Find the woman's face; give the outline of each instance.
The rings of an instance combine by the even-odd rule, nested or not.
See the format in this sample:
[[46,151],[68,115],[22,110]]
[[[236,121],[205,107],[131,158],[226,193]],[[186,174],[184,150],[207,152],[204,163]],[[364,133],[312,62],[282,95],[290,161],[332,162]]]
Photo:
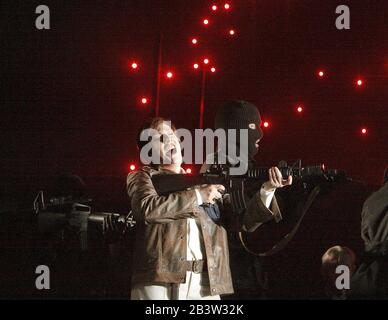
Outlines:
[[169,164],[182,165],[182,156],[180,144],[178,139],[175,133],[167,123],[163,122],[157,127],[158,135],[153,139],[154,143],[159,145],[155,147],[159,147],[161,159],[161,164]]

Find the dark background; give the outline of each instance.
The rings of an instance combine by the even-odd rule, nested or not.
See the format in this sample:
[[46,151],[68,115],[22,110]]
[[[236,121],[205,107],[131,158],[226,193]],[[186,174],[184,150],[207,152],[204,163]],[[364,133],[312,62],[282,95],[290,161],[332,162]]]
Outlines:
[[[163,32],[163,72],[170,68],[176,73],[172,82],[162,78],[160,115],[171,118],[179,128],[196,129],[199,121],[200,75],[191,66],[206,54],[214,62],[218,72],[207,76],[204,127],[211,127],[217,107],[230,98],[249,100],[257,105],[264,119],[272,124],[265,132],[257,159],[261,165],[272,165],[283,159],[290,161],[301,158],[305,164],[324,163],[329,167],[341,169],[363,186],[355,192],[344,191],[346,199],[355,203],[355,209],[344,209],[358,226],[360,207],[367,194],[365,188],[374,189],[380,182],[387,162],[388,120],[387,106],[388,90],[388,2],[384,0],[366,1],[299,1],[293,0],[229,1],[233,8],[228,14],[222,10],[213,15],[209,6],[220,1],[142,1],[1,1],[0,6],[0,163],[1,195],[19,199],[18,206],[29,205],[35,192],[50,185],[52,179],[63,172],[72,172],[84,178],[99,209],[125,212],[127,208],[124,187],[129,163],[137,161],[135,135],[142,121],[153,115],[158,36]],[[342,4],[350,5],[352,29],[339,31],[335,27],[335,8]],[[41,4],[49,5],[51,15],[51,30],[35,29],[35,8]],[[150,96],[151,102],[146,108],[138,102],[142,95]],[[353,84],[359,75],[367,82],[361,90]],[[134,60],[140,62],[140,69],[135,73],[130,70],[129,63]],[[193,34],[199,38],[200,45],[194,48],[189,42]],[[302,102],[306,111],[301,115],[296,113],[295,106]],[[318,79],[316,73],[321,67],[326,73],[325,79]],[[233,40],[226,33],[231,26],[237,31]],[[207,28],[200,23],[205,16],[212,21]],[[368,128],[368,135],[362,136],[359,130],[364,126]],[[343,214],[341,207],[335,206],[335,214]],[[337,231],[333,233],[345,237],[344,231]],[[334,218],[325,220],[327,228]],[[358,239],[359,230],[355,230],[354,235]],[[331,238],[325,244],[335,244]]]
[[[35,27],[35,9],[40,1],[1,1],[1,160],[2,176],[12,176],[50,175],[62,170],[69,170],[84,176],[125,175],[129,161],[136,158],[135,133],[142,121],[153,113],[156,48],[159,31],[163,32],[163,71],[170,67],[177,73],[173,81],[162,80],[160,114],[173,120],[179,127],[193,129],[198,127],[200,86],[200,75],[192,70],[192,64],[206,53],[215,63],[218,72],[209,75],[206,91],[205,125],[211,128],[217,107],[230,98],[246,99],[255,103],[263,115],[272,125],[262,141],[258,161],[266,166],[281,161],[302,158],[305,163],[324,162],[330,167],[346,170],[349,176],[374,184],[379,184],[386,161],[388,136],[387,89],[388,61],[388,5],[386,1],[263,1],[234,1],[230,13],[218,12],[207,28],[201,25],[202,18],[214,16],[210,11],[211,1],[143,1],[45,1],[51,11],[51,29],[39,31]],[[351,12],[351,30],[340,31],[335,28],[335,9],[340,3],[349,5]],[[360,74],[366,81],[365,89],[357,89],[353,83]],[[127,65],[134,59],[142,65],[134,75]],[[197,35],[202,43],[198,48],[193,48],[189,41],[192,35]],[[144,107],[137,101],[144,94],[151,98],[151,105]],[[232,25],[238,34],[233,40],[223,35]],[[321,67],[327,72],[327,78],[318,81],[315,73]],[[306,106],[302,117],[296,114],[295,105],[300,102]],[[359,130],[364,125],[370,130],[368,136],[362,137]]]

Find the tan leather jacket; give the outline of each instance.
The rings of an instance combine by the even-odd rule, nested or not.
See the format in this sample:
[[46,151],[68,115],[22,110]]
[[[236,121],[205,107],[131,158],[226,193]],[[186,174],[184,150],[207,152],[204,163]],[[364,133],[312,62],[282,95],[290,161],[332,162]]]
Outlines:
[[[213,222],[202,208],[198,206],[195,191],[191,190],[173,193],[167,196],[159,196],[155,190],[151,180],[152,174],[172,174],[164,170],[145,166],[134,173],[130,173],[127,178],[127,190],[134,217],[137,223],[135,251],[134,250],[132,284],[148,284],[157,282],[168,283],[182,283],[186,281],[187,218],[194,218],[199,219],[203,236],[211,294],[213,295],[233,293],[232,279],[229,264],[229,255],[227,233],[224,227]],[[262,222],[269,220],[279,210],[275,199],[272,204],[271,211],[264,206],[259,196],[248,201],[248,209],[243,220],[250,226],[243,228],[251,232]]]

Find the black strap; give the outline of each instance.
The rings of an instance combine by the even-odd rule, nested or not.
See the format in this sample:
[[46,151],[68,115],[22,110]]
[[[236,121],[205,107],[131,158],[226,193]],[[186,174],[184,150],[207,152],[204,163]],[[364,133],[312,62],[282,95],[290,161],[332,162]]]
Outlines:
[[302,209],[300,217],[298,221],[292,231],[285,235],[282,240],[281,240],[269,250],[265,252],[255,252],[249,249],[246,245],[243,239],[242,232],[239,232],[239,237],[242,244],[245,250],[252,254],[256,256],[269,256],[274,254],[283,249],[291,240],[295,235],[298,230],[301,223],[305,215],[311,206],[316,197],[320,191],[320,187],[316,186],[310,193],[308,198]]

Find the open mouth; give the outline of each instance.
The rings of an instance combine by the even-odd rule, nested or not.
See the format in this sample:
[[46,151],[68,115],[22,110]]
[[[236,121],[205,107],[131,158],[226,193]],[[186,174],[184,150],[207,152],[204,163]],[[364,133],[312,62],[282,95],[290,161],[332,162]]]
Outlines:
[[175,146],[173,145],[167,149],[167,153],[169,154],[170,152],[172,156],[176,155],[177,154],[177,150]]

